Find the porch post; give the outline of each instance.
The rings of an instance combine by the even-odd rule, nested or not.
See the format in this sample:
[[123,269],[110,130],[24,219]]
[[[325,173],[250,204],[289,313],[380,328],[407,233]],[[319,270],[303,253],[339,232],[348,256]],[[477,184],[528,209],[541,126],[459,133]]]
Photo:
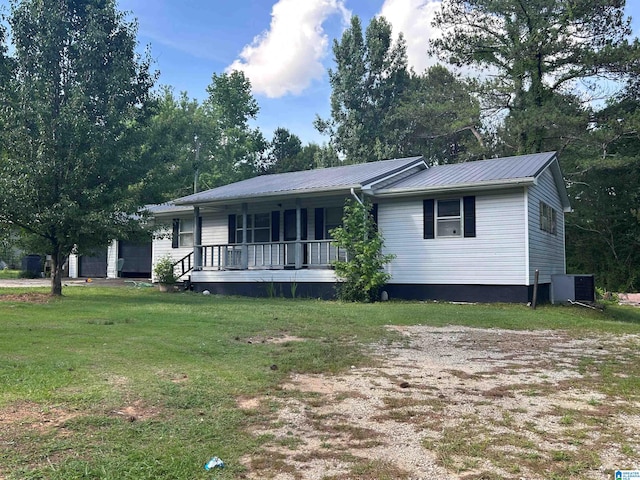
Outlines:
[[194,206],[194,261],[193,270],[196,271],[202,270],[202,237],[199,218],[200,216],[200,210],[198,206]]
[[301,241],[302,237],[302,232],[301,209],[301,203],[299,198],[296,199],[296,233],[295,256],[295,269],[302,269],[302,261],[303,257],[302,252],[302,245]]
[[242,214],[243,220],[242,235],[241,258],[241,268],[244,270],[248,269],[248,256],[247,233],[248,207],[247,203],[242,203]]

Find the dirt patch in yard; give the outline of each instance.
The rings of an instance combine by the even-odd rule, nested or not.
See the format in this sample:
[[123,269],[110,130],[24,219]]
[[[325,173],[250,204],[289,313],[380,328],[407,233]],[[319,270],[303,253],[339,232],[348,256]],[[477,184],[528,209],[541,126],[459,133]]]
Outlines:
[[3,409],[0,409],[0,427],[2,432],[7,432],[12,428],[18,428],[22,430],[31,429],[41,433],[53,429],[59,430],[63,428],[66,422],[77,417],[80,413],[73,411],[68,411],[59,406],[45,407],[35,403],[29,402],[19,402]]
[[371,346],[371,354],[379,360],[373,368],[353,368],[345,375],[293,375],[278,394],[265,399],[243,399],[242,404],[254,409],[269,403],[273,413],[261,424],[253,427],[252,434],[268,440],[260,452],[244,459],[249,471],[247,478],[288,480],[375,479],[424,479],[447,478],[470,479],[611,479],[615,469],[640,468],[640,392],[629,387],[638,362],[626,362],[638,354],[640,335],[574,337],[560,331],[515,331],[453,327],[414,327],[390,327],[402,336],[396,343]]
[[0,302],[7,302],[30,303],[38,303],[43,304],[47,303],[52,299],[51,295],[42,293],[26,292],[28,293],[10,294],[0,294]]

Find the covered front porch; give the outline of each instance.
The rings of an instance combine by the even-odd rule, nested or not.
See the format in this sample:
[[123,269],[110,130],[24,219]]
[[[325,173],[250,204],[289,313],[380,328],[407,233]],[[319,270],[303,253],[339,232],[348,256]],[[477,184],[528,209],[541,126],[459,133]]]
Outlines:
[[[337,260],[349,260],[346,249],[337,247],[331,238],[330,231],[341,224],[345,196],[334,196],[334,198],[302,202],[300,199],[259,204],[245,202],[235,207],[203,206],[193,206],[193,221],[188,222],[193,225],[192,250],[174,263],[177,277],[184,277],[188,274],[194,276],[195,272],[229,272],[265,270],[271,271],[284,270],[331,270]],[[174,229],[174,234],[180,237],[180,232]],[[220,242],[224,238],[228,241]]]

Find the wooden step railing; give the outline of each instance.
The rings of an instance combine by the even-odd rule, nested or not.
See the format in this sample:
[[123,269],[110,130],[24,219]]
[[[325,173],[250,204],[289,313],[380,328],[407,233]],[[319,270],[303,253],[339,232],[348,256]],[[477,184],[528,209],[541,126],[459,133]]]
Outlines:
[[180,279],[194,268],[194,253],[190,252],[189,254],[175,262],[174,262],[173,266],[176,273],[177,278]]

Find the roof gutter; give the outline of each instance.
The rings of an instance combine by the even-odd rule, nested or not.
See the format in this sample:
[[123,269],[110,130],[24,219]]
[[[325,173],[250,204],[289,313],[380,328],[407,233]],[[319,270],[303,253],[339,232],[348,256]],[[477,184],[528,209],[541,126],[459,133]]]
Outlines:
[[377,192],[372,192],[375,197],[387,197],[410,196],[423,193],[431,193],[450,192],[487,190],[497,188],[504,188],[524,186],[530,186],[535,184],[535,178],[531,177],[513,179],[498,181],[493,181],[485,183],[469,183],[453,185],[441,185],[430,187],[416,187],[392,189],[383,189]]

